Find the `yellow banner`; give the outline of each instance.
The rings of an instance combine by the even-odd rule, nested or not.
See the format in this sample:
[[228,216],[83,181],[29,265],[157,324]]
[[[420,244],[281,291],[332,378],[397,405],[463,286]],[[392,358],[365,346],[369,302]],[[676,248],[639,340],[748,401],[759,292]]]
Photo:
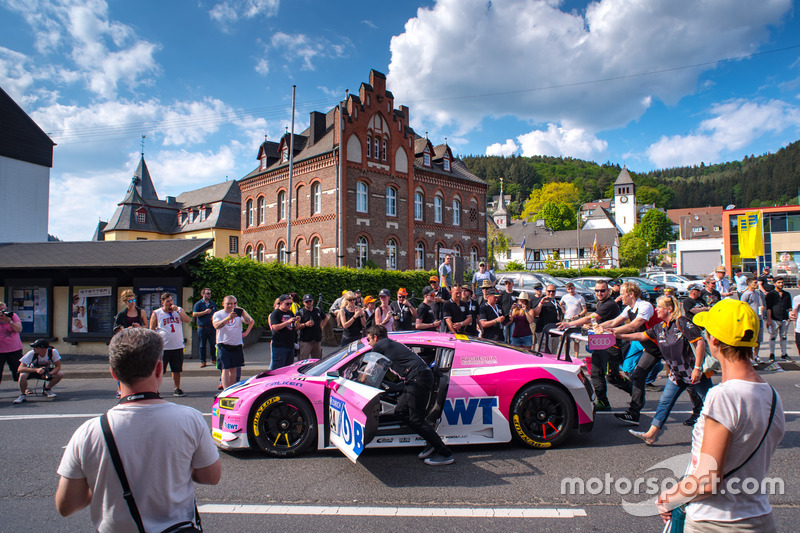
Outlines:
[[763,223],[761,211],[751,211],[737,217],[738,229],[739,256],[743,258],[755,258],[764,255],[763,236]]

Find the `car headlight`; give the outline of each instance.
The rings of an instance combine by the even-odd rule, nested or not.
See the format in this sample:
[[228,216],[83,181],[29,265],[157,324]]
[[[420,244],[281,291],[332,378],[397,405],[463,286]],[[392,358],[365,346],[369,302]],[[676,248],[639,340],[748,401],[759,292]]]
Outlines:
[[231,410],[234,409],[235,405],[239,398],[233,397],[219,398],[219,408]]

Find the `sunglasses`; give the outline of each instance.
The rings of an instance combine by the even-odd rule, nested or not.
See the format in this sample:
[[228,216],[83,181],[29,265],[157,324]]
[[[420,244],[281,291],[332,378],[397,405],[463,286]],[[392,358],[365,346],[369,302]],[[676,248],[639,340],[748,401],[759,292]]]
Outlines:
[[405,299],[407,297],[398,295],[397,298],[399,300]]
[[126,301],[129,303],[135,303],[136,301],[135,299],[131,299]]
[[553,294],[551,293],[556,293],[556,291],[554,290],[550,290],[546,291],[548,293]]
[[599,293],[603,293],[608,292],[608,289],[595,289],[594,292]]

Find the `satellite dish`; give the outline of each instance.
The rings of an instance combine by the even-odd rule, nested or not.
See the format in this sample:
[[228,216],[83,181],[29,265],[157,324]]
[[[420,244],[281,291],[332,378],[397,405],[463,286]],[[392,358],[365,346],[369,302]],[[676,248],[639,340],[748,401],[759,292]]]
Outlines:
[[729,204],[731,205],[726,206],[724,210],[731,210],[735,208],[735,205],[733,204]]

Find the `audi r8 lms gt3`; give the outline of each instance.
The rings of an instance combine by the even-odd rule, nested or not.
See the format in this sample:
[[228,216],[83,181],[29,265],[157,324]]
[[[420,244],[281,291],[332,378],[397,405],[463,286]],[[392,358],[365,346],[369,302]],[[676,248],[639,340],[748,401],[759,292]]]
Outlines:
[[[373,351],[362,339],[321,360],[305,360],[283,368],[265,372],[231,386],[218,395],[212,406],[212,435],[219,448],[230,450],[254,448],[276,457],[291,457],[311,448],[322,449],[337,447],[355,463],[363,448],[421,446],[425,442],[393,413],[403,386],[386,357]],[[509,442],[514,437],[531,447],[546,448],[561,444],[573,430],[589,432],[593,425],[593,391],[582,362],[547,354],[533,353],[497,343],[449,333],[400,332],[390,334],[390,338],[407,346],[431,366],[434,374],[434,386],[428,402],[427,417],[447,445]]]

